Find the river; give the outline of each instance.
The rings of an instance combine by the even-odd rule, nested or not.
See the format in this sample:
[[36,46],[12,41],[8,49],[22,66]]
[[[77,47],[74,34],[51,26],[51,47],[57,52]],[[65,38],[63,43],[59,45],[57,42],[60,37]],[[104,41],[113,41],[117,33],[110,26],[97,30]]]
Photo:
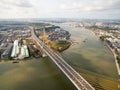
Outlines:
[[112,53],[106,45],[96,36],[92,30],[89,30],[84,28],[76,27],[77,28],[64,25],[61,25],[61,27],[68,31],[72,34],[71,37],[72,38],[78,42],[78,44],[72,46],[68,49],[62,53],[63,58],[75,69],[88,81],[98,90],[118,90],[119,83],[118,81],[119,77],[117,71],[113,54]]
[[[83,28],[78,28],[62,25],[60,23],[60,26],[71,33],[71,38],[75,39],[78,43],[78,44],[72,46],[68,49],[63,52],[62,51],[62,56],[65,60],[68,63],[90,83],[97,89],[95,90],[118,90],[118,83],[119,85],[118,78],[117,70],[116,68],[114,58],[110,50],[105,46],[103,42],[101,42],[97,36],[91,31]],[[76,90],[76,89],[73,85],[66,77],[51,60],[47,57],[43,59],[42,58],[34,59],[26,61],[21,61],[20,63],[14,64],[10,61],[4,62],[0,62],[0,90]],[[84,41],[85,39],[85,43]]]

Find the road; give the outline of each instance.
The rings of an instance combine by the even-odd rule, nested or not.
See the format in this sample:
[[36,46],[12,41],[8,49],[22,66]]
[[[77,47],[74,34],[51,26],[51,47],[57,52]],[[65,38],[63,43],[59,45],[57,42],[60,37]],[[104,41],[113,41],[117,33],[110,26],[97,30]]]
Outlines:
[[65,61],[62,57],[61,57],[55,52],[51,49],[38,38],[35,33],[34,29],[31,30],[32,37],[37,43],[38,44],[40,45],[42,49],[46,54],[47,55],[51,58],[51,59],[60,69],[69,79],[75,86],[78,90],[95,90],[83,77],[79,74],[66,62]]

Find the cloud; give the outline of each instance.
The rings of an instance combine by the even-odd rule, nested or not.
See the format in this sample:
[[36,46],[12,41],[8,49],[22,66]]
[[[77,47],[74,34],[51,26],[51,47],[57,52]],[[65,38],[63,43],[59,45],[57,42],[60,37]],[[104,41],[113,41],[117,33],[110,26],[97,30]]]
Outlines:
[[81,2],[83,1],[70,2],[70,3],[63,4],[59,7],[63,10],[68,10],[69,11],[73,10],[76,11],[74,10],[79,11],[90,11],[88,12],[93,11],[97,11],[106,10],[118,8],[120,9],[120,4],[119,6],[120,2],[119,0],[94,0],[90,2],[87,1],[89,0],[84,0],[86,1]]
[[40,17],[47,18],[45,17],[51,18],[58,17],[56,18],[67,17],[73,18],[75,17],[79,18],[80,17],[87,18],[91,17],[98,18],[102,17],[101,18],[107,17],[110,18],[114,17],[115,18],[120,18],[120,0],[0,0],[0,18],[35,18],[42,18]]
[[29,1],[27,0],[0,0],[0,18],[29,18],[31,16],[35,16],[34,12],[35,14],[34,10],[35,12],[34,8],[34,4],[31,2],[30,1],[30,0]]
[[17,6],[22,7],[27,7],[25,8],[33,7],[33,4],[27,1],[27,0],[23,0],[25,1],[21,1],[18,5],[17,3]]
[[28,8],[33,7],[33,5],[30,1],[26,0],[0,0],[0,3],[2,7],[4,6],[5,7],[9,7],[9,8],[13,7],[17,7]]

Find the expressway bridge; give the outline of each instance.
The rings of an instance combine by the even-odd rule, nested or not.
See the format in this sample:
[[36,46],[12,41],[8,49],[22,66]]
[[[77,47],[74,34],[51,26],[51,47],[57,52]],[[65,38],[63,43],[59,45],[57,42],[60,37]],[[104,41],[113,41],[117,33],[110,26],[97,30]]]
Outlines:
[[74,85],[78,90],[95,90],[85,79],[72,68],[69,64],[65,62],[65,59],[64,61],[62,57],[61,57],[55,52],[51,49],[38,38],[35,33],[35,30],[32,28],[31,30],[32,38],[41,48],[44,53],[51,58],[51,59],[59,68],[67,77]]

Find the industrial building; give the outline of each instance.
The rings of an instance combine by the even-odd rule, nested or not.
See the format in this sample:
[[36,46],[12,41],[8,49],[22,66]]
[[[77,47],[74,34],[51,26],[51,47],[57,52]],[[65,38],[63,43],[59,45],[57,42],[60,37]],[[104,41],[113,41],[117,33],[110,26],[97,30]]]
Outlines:
[[21,57],[24,58],[29,57],[29,53],[28,49],[26,45],[23,45],[21,48]]
[[15,40],[13,46],[11,57],[13,57],[14,58],[18,56],[19,52],[18,40]]
[[21,45],[19,41],[20,40],[15,40],[13,46],[11,57],[14,59],[23,59],[27,57],[29,57],[29,53],[27,45]]
[[10,44],[7,48],[1,55],[1,59],[6,60],[10,59],[12,50],[12,44]]

